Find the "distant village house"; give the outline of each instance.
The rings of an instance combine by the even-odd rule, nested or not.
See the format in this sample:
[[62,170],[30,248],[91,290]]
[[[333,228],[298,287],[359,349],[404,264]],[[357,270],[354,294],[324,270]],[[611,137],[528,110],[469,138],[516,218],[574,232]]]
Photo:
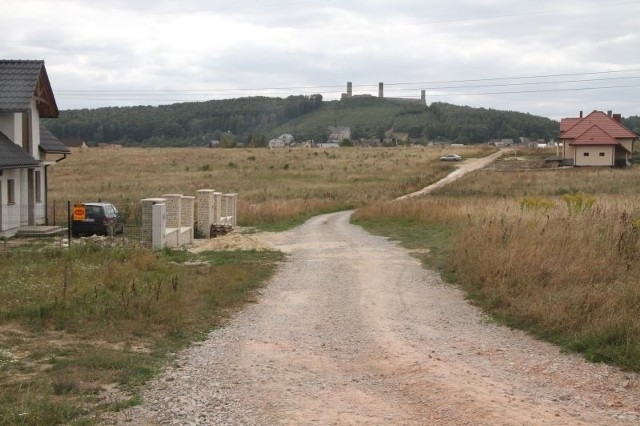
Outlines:
[[86,140],[78,138],[63,138],[59,140],[66,146],[70,148],[79,148],[84,149],[88,147],[87,142]]
[[579,117],[563,118],[560,123],[560,134],[559,138],[562,148],[562,156],[564,164],[579,166],[624,166],[630,164],[632,156],[634,143],[639,136],[625,127],[622,123],[620,114],[605,113],[600,111],[594,111],[584,118],[581,111]]

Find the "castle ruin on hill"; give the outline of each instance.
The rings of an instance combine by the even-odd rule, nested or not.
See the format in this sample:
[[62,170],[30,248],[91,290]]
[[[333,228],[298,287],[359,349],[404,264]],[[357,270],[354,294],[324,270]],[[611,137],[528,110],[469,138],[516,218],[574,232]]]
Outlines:
[[[384,83],[379,81],[378,88],[378,98],[383,99],[416,105],[426,105],[426,90],[421,90],[421,95],[420,99],[402,98],[395,97],[385,98],[384,93]],[[355,99],[362,98],[374,98],[374,96],[369,94],[353,94],[353,86],[352,82],[347,82],[347,89],[346,93],[342,93],[341,100]]]

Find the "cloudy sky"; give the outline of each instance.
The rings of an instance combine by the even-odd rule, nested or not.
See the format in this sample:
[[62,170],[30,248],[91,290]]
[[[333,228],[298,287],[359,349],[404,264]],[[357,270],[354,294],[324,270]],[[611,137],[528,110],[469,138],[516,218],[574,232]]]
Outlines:
[[555,118],[577,115],[580,110],[613,110],[625,116],[640,115],[640,0],[538,0],[534,1],[488,0],[261,0],[179,0],[2,0],[0,59],[44,59],[60,109],[137,105],[152,105],[258,95],[275,96],[321,93],[327,100],[338,99],[350,80],[355,94],[377,94],[378,82],[384,82],[386,96],[416,98],[426,89],[427,103],[440,102],[525,112]]

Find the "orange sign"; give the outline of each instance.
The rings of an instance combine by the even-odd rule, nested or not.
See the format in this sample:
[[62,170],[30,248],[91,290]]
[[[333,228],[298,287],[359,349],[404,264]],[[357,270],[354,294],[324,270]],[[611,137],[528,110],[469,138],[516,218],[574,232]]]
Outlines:
[[84,204],[74,204],[73,209],[73,220],[76,221],[84,221],[86,212]]

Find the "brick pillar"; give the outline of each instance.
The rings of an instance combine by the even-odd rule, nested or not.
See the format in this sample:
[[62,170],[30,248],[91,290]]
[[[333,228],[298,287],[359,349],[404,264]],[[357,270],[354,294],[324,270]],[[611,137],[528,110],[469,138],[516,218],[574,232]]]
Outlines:
[[[165,194],[161,197],[166,198],[166,203],[167,207],[166,211],[167,219],[167,228],[181,228],[181,220],[182,216],[181,211],[181,206],[182,194]],[[179,248],[181,245],[180,236],[178,231],[178,235],[176,243]]]
[[211,225],[215,223],[214,218],[214,195],[215,191],[211,189],[204,189],[202,190],[198,190],[196,200],[197,205],[196,218],[198,230],[201,235],[205,235],[209,239]]
[[152,247],[152,238],[153,234],[152,223],[152,213],[153,205],[162,203],[166,203],[166,198],[148,198],[141,200],[142,219],[141,222],[141,242],[144,246],[148,247]]
[[222,193],[218,192],[214,192],[214,215],[213,219],[215,224],[220,224],[221,222],[222,210]]
[[187,237],[187,241],[181,241],[181,245],[192,244],[194,239],[194,209],[195,197],[191,196],[182,196],[181,203],[181,227],[186,228],[190,228]]
[[229,198],[229,213],[231,217],[231,220],[230,224],[235,227],[237,224],[237,204],[238,196],[237,192],[232,194],[228,194]]

